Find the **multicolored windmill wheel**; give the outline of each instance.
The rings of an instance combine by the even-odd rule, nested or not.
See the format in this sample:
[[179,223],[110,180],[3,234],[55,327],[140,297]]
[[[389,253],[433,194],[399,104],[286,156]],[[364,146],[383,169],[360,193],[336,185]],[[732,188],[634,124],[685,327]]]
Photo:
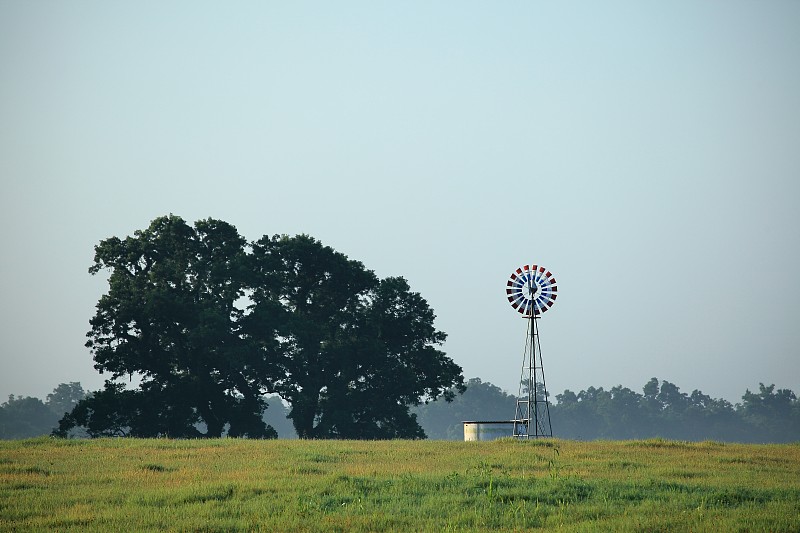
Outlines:
[[512,306],[520,313],[527,316],[540,315],[549,309],[555,302],[557,295],[556,281],[552,274],[543,267],[536,265],[525,265],[511,274],[506,290],[508,299]]

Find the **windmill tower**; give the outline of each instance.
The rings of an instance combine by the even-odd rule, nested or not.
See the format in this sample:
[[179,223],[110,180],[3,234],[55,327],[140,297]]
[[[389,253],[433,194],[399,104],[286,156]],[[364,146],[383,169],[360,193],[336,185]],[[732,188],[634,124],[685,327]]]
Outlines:
[[541,315],[553,306],[557,296],[556,281],[552,274],[543,267],[536,265],[525,265],[512,273],[507,283],[506,291],[509,302],[528,322],[519,389],[516,404],[516,410],[513,422],[513,436],[519,438],[553,437],[539,337],[538,321]]

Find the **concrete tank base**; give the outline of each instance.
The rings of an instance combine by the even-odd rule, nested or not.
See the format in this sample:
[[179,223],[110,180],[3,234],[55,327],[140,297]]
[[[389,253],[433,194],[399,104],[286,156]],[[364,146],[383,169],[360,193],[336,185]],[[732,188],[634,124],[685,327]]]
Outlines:
[[512,437],[514,429],[514,421],[463,421],[464,437],[464,441],[490,441],[505,437]]

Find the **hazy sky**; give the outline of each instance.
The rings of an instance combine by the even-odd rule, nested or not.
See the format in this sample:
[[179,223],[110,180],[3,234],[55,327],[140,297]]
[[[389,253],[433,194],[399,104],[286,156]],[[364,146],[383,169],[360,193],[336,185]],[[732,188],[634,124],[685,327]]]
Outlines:
[[375,2],[49,2],[0,0],[0,402],[10,393],[44,397],[60,382],[79,381],[90,390],[103,385],[83,344],[95,303],[106,288],[105,275],[89,276],[94,246],[104,237],[129,235],[162,214],[174,213],[191,222],[212,216],[230,222],[249,240],[278,233],[307,233],[385,276],[402,275],[435,309],[438,327],[449,335],[445,350],[465,371],[516,393],[527,325],[504,298],[509,273],[528,262],[544,265],[556,275],[560,298],[539,324],[549,392],[622,384],[638,391],[653,376],[735,402],[761,382],[800,392],[800,2],[795,1]]

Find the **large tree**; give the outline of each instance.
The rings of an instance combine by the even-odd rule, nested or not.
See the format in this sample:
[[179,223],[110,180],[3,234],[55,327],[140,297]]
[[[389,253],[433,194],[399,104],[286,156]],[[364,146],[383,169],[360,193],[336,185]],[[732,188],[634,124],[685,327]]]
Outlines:
[[[426,301],[401,278],[378,279],[372,271],[308,236],[264,238],[249,245],[230,224],[209,218],[191,225],[172,215],[155,219],[148,228],[122,240],[113,236],[97,245],[91,273],[110,271],[108,292],[99,300],[87,342],[99,372],[111,374],[104,388],[81,402],[62,420],[58,433],[64,435],[74,426],[84,426],[91,436],[114,435],[191,437],[237,436],[268,437],[277,434],[263,422],[264,394],[277,393],[292,406],[289,415],[300,438],[421,438],[425,435],[408,407],[442,396],[451,400],[455,390],[464,390],[461,369],[438,348],[446,337],[433,326],[434,315]],[[137,376],[137,388],[123,385],[127,376]]]
[[[112,236],[95,247],[95,261],[89,273],[110,271],[108,292],[98,302],[86,345],[93,351],[96,370],[111,375],[103,392],[81,403],[61,428],[73,423],[92,428],[93,434],[165,435],[178,437],[221,436],[226,429],[231,436],[270,437],[275,432],[264,424],[261,415],[265,405],[262,396],[269,373],[269,364],[258,349],[241,334],[239,322],[243,312],[236,304],[244,296],[248,277],[246,243],[233,226],[214,219],[198,221],[192,228],[179,217],[170,215],[155,219],[148,228],[122,240]],[[135,374],[141,382],[136,390],[123,390],[118,380]]]
[[265,237],[253,245],[253,259],[255,276],[252,311],[247,318],[247,331],[278,357],[279,372],[272,386],[291,406],[290,417],[300,438],[424,438],[424,433],[408,407],[443,396],[448,400],[453,398],[452,386],[463,391],[461,368],[437,348],[446,337],[432,325],[436,315],[419,293],[412,292],[404,278],[379,279],[360,262],[351,260],[307,235]]

